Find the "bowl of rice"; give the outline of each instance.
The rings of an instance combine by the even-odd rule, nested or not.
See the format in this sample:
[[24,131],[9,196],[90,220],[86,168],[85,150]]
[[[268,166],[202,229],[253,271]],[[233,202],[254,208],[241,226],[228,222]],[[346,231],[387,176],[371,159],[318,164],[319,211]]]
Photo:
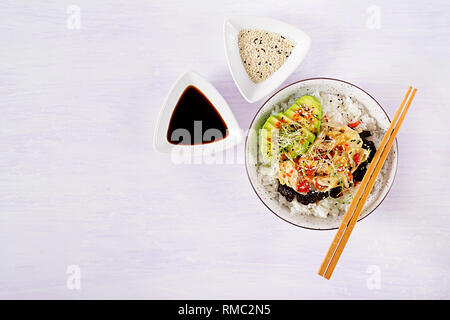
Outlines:
[[[321,104],[323,117],[328,121],[345,126],[357,123],[359,132],[371,133],[366,137],[369,143],[377,148],[385,132],[390,124],[390,119],[384,110],[374,98],[362,89],[348,82],[336,79],[326,78],[313,78],[295,82],[281,89],[269,98],[257,112],[250,126],[245,147],[245,162],[247,174],[254,191],[267,208],[280,218],[299,227],[316,230],[329,230],[338,228],[341,221],[359,185],[355,183],[350,185],[340,197],[327,197],[321,198],[314,202],[306,204],[297,198],[289,199],[280,192],[279,167],[276,162],[268,163],[261,153],[261,131],[268,118],[286,110],[299,98],[305,95],[309,95],[318,99]],[[394,181],[397,169],[398,155],[397,140],[390,152],[365,205],[358,221],[366,217],[378,207],[387,195]]]

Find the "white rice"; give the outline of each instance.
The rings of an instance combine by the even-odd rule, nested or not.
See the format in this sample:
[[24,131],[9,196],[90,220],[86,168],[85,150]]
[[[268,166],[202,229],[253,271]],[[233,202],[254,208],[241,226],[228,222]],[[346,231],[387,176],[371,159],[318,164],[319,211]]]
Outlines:
[[[277,161],[273,161],[272,165],[263,162],[261,154],[258,158],[258,176],[262,184],[274,198],[289,208],[292,214],[296,214],[311,215],[323,218],[330,216],[338,216],[346,212],[354,194],[358,186],[347,189],[342,197],[336,199],[328,197],[316,203],[305,205],[301,204],[295,198],[292,202],[288,202],[277,190],[278,186],[278,168]],[[370,131],[371,136],[366,139],[373,141],[377,148],[384,133],[374,118],[370,116],[365,106],[356,100],[347,96],[331,94],[316,91],[312,94],[321,101],[323,115],[328,117],[329,122],[342,125],[346,125],[360,120],[361,124],[357,127],[365,131]],[[292,96],[285,101],[275,105],[272,113],[277,114],[292,106],[299,97]],[[387,172],[387,166],[383,166],[368,200],[374,197],[374,193],[381,188],[384,179]]]

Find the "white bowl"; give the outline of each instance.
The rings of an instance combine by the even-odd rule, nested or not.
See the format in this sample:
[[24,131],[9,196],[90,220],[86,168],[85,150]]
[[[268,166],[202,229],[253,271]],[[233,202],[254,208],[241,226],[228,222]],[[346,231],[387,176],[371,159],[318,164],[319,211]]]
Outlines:
[[[299,97],[317,90],[337,94],[342,94],[354,98],[363,104],[367,109],[370,115],[377,120],[378,124],[383,130],[387,130],[390,124],[390,120],[385,112],[375,99],[362,89],[352,84],[341,80],[324,78],[316,78],[314,79],[307,79],[293,83],[283,88],[268,99],[259,110],[252,121],[246,142],[245,161],[248,176],[252,186],[261,201],[275,214],[286,221],[298,226],[310,229],[319,230],[328,230],[338,228],[343,216],[335,217],[330,216],[323,218],[298,214],[292,214],[288,208],[282,204],[270,194],[260,182],[257,171],[258,143],[258,134],[259,130],[270,115],[275,104],[285,101],[293,94]],[[375,190],[375,197],[370,197],[366,203],[358,221],[370,214],[383,201],[390,189],[394,180],[397,168],[398,154],[397,143],[393,146],[384,165],[387,166],[387,171],[386,178],[379,190]]]
[[[190,71],[185,73],[175,82],[168,95],[160,112],[157,122],[154,139],[154,149],[162,153],[169,153],[173,151],[183,151],[187,149],[191,150],[193,155],[205,155],[225,150],[234,146],[240,142],[242,138],[242,132],[233,114],[224,98],[210,82],[195,72]],[[225,122],[228,128],[228,134],[225,138],[215,142],[205,144],[193,145],[178,145],[170,143],[167,139],[167,132],[173,111],[179,99],[186,88],[191,85],[194,86],[202,92],[212,104]]]
[[[224,37],[226,54],[230,71],[235,82],[241,94],[247,101],[251,103],[259,100],[277,88],[296,70],[310,48],[310,39],[308,35],[295,27],[283,22],[276,20],[267,18],[250,16],[235,16],[226,19],[224,23]],[[242,62],[239,51],[238,42],[238,35],[241,29],[258,29],[278,33],[296,42],[296,44],[291,54],[284,64],[273,74],[267,79],[259,83],[254,83],[248,75]]]

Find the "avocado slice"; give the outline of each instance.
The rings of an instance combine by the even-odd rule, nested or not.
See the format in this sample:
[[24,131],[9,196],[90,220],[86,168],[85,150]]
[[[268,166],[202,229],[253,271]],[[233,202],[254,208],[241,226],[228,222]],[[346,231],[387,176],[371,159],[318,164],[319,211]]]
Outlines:
[[311,131],[312,127],[313,127],[310,121],[299,114],[302,112],[297,112],[293,110],[294,105],[290,107],[292,108],[287,109],[284,113],[289,119],[296,122],[303,127],[306,128]]
[[[288,119],[283,121],[283,128],[280,132],[280,141],[282,145],[284,141],[284,145],[280,146],[281,150],[279,151],[285,153],[289,158],[294,159],[305,152],[308,148],[311,143],[313,143],[316,137],[315,135],[305,128],[300,126],[297,122]],[[286,116],[283,114],[278,117],[286,119]],[[286,146],[286,142],[288,143]]]
[[263,128],[260,133],[260,150],[262,155],[268,160],[272,159],[271,158],[271,140],[270,142],[271,132],[267,129],[265,129]]
[[274,131],[277,130],[276,123],[277,125],[278,121],[274,116],[270,116],[266,121],[263,126],[260,133],[260,148],[261,152],[264,157],[265,158],[270,161],[272,156],[272,144],[271,142]]
[[306,140],[302,143],[296,143],[289,147],[284,148],[282,151],[282,152],[286,153],[286,154],[289,158],[294,159],[303,154],[308,150],[310,144],[309,141]]
[[306,124],[307,129],[316,134],[320,131],[320,127],[322,118],[322,110],[320,101],[316,97],[309,95],[305,95],[298,99],[297,99],[295,104],[288,109],[288,110],[292,116],[292,112],[300,115],[300,117],[304,118],[303,122]]
[[271,161],[273,148],[272,147],[272,138],[274,135],[274,131],[278,130],[281,126],[281,124],[280,120],[275,117],[277,116],[271,115],[266,121],[263,126],[260,135],[261,136],[260,145],[262,155],[268,160]]
[[270,116],[264,124],[260,133],[260,147],[261,153],[267,161],[272,161],[272,152],[274,152],[272,145],[272,138],[274,138],[274,131],[280,130],[281,126],[285,126],[281,131],[286,137],[292,133],[300,131],[300,135],[289,137],[290,143],[278,152],[286,153],[287,156],[293,159],[304,153],[315,139],[315,135],[292,120],[288,118],[282,113],[279,114]]
[[300,135],[294,135],[290,136],[290,129],[283,130],[283,134],[290,140],[289,144],[279,151],[285,153],[289,157],[293,159],[306,152],[310,144],[314,142],[317,134],[320,129],[322,115],[321,104],[319,100],[313,96],[309,95],[305,95],[297,100],[295,104],[285,111],[276,115],[271,115],[264,124],[260,134],[260,149],[262,154],[267,160],[271,161],[272,157],[272,139],[274,131],[279,129],[283,126],[292,126],[292,133],[300,131]]
[[278,114],[274,117],[279,120],[281,123],[280,128],[282,124],[283,125],[293,125],[292,129],[294,130],[301,131],[304,138],[311,142],[312,143],[315,139],[315,135],[313,134],[296,121],[293,120],[288,117],[283,113]]
[[271,115],[266,121],[266,123],[268,123],[275,127],[279,129],[281,127],[282,123],[278,117],[278,115]]
[[280,150],[280,153],[285,153],[289,158],[294,159],[296,158],[307,151],[311,142],[303,138],[300,139],[296,141],[294,141],[287,146]]

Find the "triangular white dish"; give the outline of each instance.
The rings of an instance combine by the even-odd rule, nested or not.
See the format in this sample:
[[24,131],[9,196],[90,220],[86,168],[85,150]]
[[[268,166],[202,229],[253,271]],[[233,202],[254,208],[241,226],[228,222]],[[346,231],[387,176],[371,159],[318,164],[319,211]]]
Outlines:
[[[242,132],[232,112],[224,98],[210,82],[195,72],[190,71],[183,74],[175,83],[171,89],[161,110],[157,121],[154,139],[154,149],[163,153],[169,153],[173,151],[188,151],[194,156],[199,156],[221,151],[233,147],[241,141],[242,137]],[[169,143],[167,135],[168,129],[174,109],[185,89],[192,85],[202,92],[204,96],[208,99],[222,118],[228,129],[228,135],[224,138],[215,142],[193,145],[183,145]]]
[[[224,33],[225,49],[231,74],[242,96],[249,102],[256,102],[276,89],[296,70],[310,48],[310,37],[302,31],[293,26],[283,22],[269,18],[249,16],[234,16],[226,19],[224,23]],[[296,42],[296,44],[291,54],[284,64],[274,73],[267,79],[258,83],[253,82],[248,75],[245,69],[240,56],[238,44],[238,35],[241,29],[255,29],[264,30],[280,34]]]

